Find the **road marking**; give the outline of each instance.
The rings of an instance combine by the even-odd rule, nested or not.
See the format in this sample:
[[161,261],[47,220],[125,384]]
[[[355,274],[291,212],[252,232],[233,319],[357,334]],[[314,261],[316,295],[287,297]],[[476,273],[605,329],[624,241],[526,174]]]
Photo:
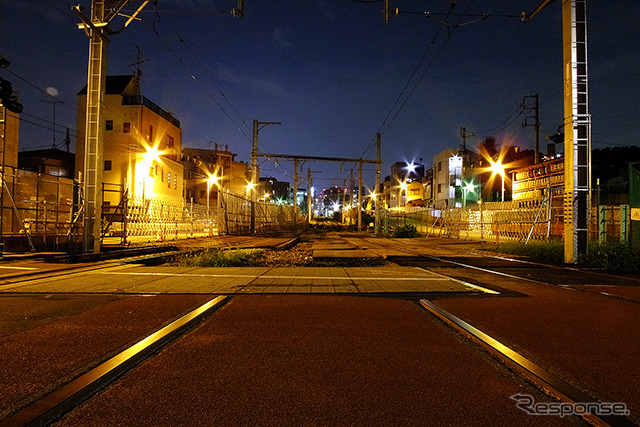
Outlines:
[[[103,272],[101,271],[94,274],[110,275],[154,276],[177,277],[196,277],[225,278],[280,279],[304,279],[308,280],[315,279],[335,279],[358,280],[402,281],[438,281],[444,278],[464,284],[456,279],[452,279],[445,276],[439,277],[378,277],[364,276],[360,277],[356,276],[310,276],[288,275],[252,275],[230,274],[212,274],[190,273],[171,273],[149,272]],[[476,285],[465,284],[465,286],[474,286]]]
[[39,268],[33,267],[27,267],[9,266],[0,266],[0,269],[6,269],[25,270],[36,270]]
[[[468,287],[482,291],[482,292],[494,295],[499,295],[501,292],[496,291],[476,285],[470,283],[459,279],[449,277],[435,272],[429,271],[430,273],[436,275],[440,276],[447,279],[458,283]],[[422,271],[428,271],[420,267],[413,267]]]

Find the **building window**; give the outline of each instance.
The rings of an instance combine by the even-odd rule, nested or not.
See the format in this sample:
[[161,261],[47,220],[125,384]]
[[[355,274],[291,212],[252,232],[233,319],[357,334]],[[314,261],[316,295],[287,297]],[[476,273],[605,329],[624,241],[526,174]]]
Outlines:
[[163,168],[160,168],[160,172],[161,182],[164,182],[164,173]]
[[177,189],[177,174],[174,174],[174,189]]
[[149,141],[152,141],[153,139],[153,125],[149,125],[149,132],[148,137]]
[[105,160],[104,163],[104,170],[107,171],[113,170],[112,169],[112,161],[110,160]]
[[171,172],[168,172],[168,188],[172,187],[171,186]]
[[442,190],[442,184],[438,184],[437,188],[438,190],[437,189],[438,194],[440,194]]
[[174,147],[174,138],[172,136],[168,135],[167,136],[166,146],[169,147],[167,148]]
[[438,162],[438,172],[441,172],[442,168],[442,162],[440,162],[442,161]]
[[113,120],[106,120],[106,130],[109,131],[113,130]]
[[123,122],[123,133],[130,133],[131,124],[129,122],[125,122],[124,124]]

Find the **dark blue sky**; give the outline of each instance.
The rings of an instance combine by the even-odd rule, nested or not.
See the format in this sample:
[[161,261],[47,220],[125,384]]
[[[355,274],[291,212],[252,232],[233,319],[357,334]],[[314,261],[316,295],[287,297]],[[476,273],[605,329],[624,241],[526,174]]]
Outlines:
[[[249,160],[252,120],[283,122],[281,126],[269,126],[260,131],[261,152],[374,159],[373,141],[378,130],[383,132],[383,179],[393,162],[423,158],[428,168],[435,153],[460,145],[460,126],[482,137],[493,135],[497,140],[533,149],[533,128],[521,127],[525,115],[514,117],[523,97],[539,92],[542,136],[554,132],[562,122],[562,50],[560,1],[549,6],[529,22],[506,16],[532,10],[540,0],[459,0],[447,20],[451,27],[418,14],[402,13],[383,25],[382,4],[344,0],[274,1],[246,0],[245,18],[239,19],[219,12],[236,8],[236,0],[157,0],[157,14],[153,3],[147,5],[139,20],[112,38],[108,48],[108,75],[133,73],[139,47],[143,55],[142,93],[182,121],[183,146],[207,148],[213,143],[226,144],[245,161]],[[20,150],[52,146],[53,106],[45,92],[56,93],[57,143],[63,141],[67,126],[75,136],[77,92],[86,84],[88,38],[76,26],[79,20],[70,8],[79,2],[89,11],[90,1],[33,0],[0,2],[0,54],[11,61],[11,67],[0,72],[20,93],[24,107]],[[610,2],[588,0],[590,110],[593,115],[593,146],[637,145],[640,132],[640,32],[637,28],[640,4],[637,0]],[[450,0],[390,0],[402,12],[430,12],[440,21],[450,9]],[[302,170],[325,171],[314,178],[347,177],[351,164],[344,165],[342,174],[334,164],[306,163]],[[292,181],[292,163],[263,162],[262,174]],[[372,185],[374,165],[367,165],[367,179]],[[487,20],[471,23],[480,14],[488,14]],[[116,20],[112,26],[117,29],[123,20]],[[480,141],[471,140],[471,149]],[[455,28],[457,22],[469,24]]]

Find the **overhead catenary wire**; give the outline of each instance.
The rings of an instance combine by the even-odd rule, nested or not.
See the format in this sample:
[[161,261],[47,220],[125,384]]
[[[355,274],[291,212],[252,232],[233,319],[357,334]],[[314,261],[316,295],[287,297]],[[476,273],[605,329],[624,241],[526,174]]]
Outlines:
[[[458,26],[453,26],[448,32],[447,36],[429,63],[402,102],[393,115],[390,121],[387,123],[389,117],[402,98],[405,90],[410,84],[421,65],[442,31],[447,26],[446,22],[449,17],[449,13],[439,28],[432,40],[427,50],[419,62],[418,65],[407,82],[403,90],[398,97],[396,101],[384,120],[377,133],[384,135],[393,123],[424,78],[429,70],[430,70],[448,42]],[[464,12],[460,17],[458,24],[461,22],[474,0],[471,0]],[[451,13],[453,6],[453,2],[449,10]]]
[[186,72],[194,81],[207,97],[211,99],[220,110],[241,133],[248,142],[252,142],[252,137],[246,134],[241,125],[240,126],[218,100],[213,95],[205,85],[201,82],[184,62],[180,56],[176,53],[162,37],[157,30],[155,20],[152,24],[145,20],[144,22],[150,26],[151,30],[161,42],[161,43],[180,64]]

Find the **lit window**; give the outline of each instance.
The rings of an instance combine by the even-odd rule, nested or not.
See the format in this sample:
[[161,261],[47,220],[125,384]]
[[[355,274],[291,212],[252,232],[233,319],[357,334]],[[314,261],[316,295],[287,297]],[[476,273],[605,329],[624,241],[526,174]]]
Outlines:
[[177,174],[174,174],[174,189],[177,189]]
[[171,186],[171,172],[168,172],[168,188],[172,187]]

